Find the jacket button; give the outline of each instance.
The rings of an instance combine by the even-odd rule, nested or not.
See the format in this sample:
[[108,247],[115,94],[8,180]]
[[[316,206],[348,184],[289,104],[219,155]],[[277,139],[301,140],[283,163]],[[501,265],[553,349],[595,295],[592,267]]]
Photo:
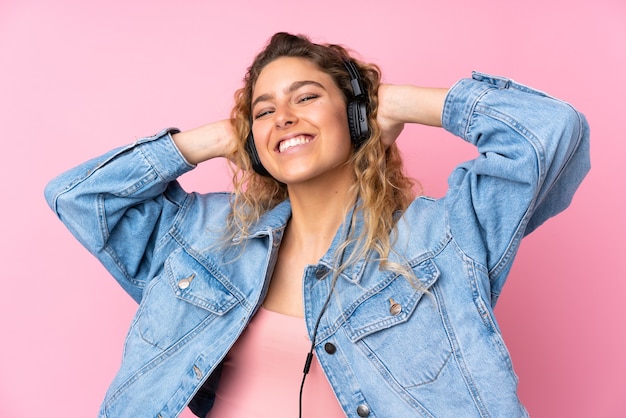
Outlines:
[[328,273],[328,268],[325,266],[321,265],[317,267],[317,268],[315,271],[315,277],[319,280],[321,280],[325,278]]
[[357,408],[357,413],[359,417],[366,417],[370,415],[370,411],[369,407],[365,404],[359,404]]
[[395,316],[396,315],[397,315],[402,311],[402,307],[400,304],[394,303],[390,308],[390,313]]
[[393,298],[390,298],[389,300],[390,304],[390,308],[389,310],[392,315],[398,315],[402,310],[402,306],[393,300]]
[[324,345],[324,347],[325,351],[329,354],[334,354],[336,351],[336,346],[333,344],[329,342]]
[[189,277],[179,280],[177,284],[180,290],[181,289],[182,290],[186,289],[190,286],[191,282],[195,277],[195,273],[192,273]]

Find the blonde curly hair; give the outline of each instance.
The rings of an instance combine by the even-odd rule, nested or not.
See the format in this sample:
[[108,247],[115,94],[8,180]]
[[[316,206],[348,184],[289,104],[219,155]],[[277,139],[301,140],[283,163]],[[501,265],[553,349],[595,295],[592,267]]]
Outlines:
[[332,44],[318,44],[311,42],[307,36],[282,33],[274,34],[264,49],[257,55],[244,78],[244,86],[235,93],[235,103],[231,116],[239,141],[231,158],[233,173],[233,196],[227,226],[230,238],[247,233],[261,215],[289,197],[286,185],[270,177],[259,175],[253,170],[245,144],[251,130],[251,102],[255,84],[264,67],[279,57],[297,57],[306,59],[317,65],[320,70],[330,75],[342,92],[346,103],[354,97],[349,74],[343,61],[351,60],[360,72],[362,84],[368,95],[368,122],[370,129],[370,138],[354,151],[348,163],[353,169],[355,181],[350,192],[357,203],[356,210],[362,213],[364,225],[360,236],[350,236],[337,251],[336,258],[352,243],[355,249],[339,266],[340,271],[348,265],[364,258],[376,258],[389,268],[410,274],[405,267],[387,265],[386,260],[392,245],[391,234],[399,215],[415,197],[414,188],[415,182],[404,174],[400,152],[395,144],[386,148],[380,140],[381,132],[376,119],[378,107],[378,89],[382,73],[377,65],[364,63],[352,57],[343,46]]

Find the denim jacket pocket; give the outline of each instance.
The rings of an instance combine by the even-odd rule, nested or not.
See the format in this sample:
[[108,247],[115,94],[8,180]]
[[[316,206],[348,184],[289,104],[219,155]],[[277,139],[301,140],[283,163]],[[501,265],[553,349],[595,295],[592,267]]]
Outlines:
[[439,270],[430,258],[414,267],[414,271],[420,280],[421,284],[428,289],[426,293],[402,277],[395,277],[381,289],[372,289],[372,293],[358,306],[347,320],[345,326],[348,338],[360,348],[367,357],[388,381],[400,384],[404,389],[421,385],[435,380],[450,357],[451,350],[435,300],[431,293],[439,276]]
[[185,251],[181,250],[167,259],[165,265],[168,281],[176,297],[218,315],[223,315],[231,309],[238,301],[224,284],[228,282],[225,276],[221,275],[216,265],[206,260],[201,263]]
[[396,275],[390,275],[368,291],[356,301],[358,305],[349,316],[346,322],[346,326],[350,340],[354,343],[367,335],[407,321],[412,314],[424,294],[424,290],[430,287],[438,278],[439,272],[432,260],[428,259],[412,269],[420,281],[420,285],[416,286],[404,278]]
[[218,278],[219,274],[217,268],[206,266],[181,249],[173,253],[166,261],[164,273],[154,279],[146,290],[136,320],[138,330],[143,340],[162,349],[166,349],[178,343],[182,344],[217,318],[224,315],[237,304],[237,299]]

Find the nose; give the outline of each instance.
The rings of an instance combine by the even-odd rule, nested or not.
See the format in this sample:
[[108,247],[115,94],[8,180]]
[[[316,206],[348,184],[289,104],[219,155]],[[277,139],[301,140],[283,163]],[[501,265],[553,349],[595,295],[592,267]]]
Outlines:
[[296,123],[297,119],[296,115],[292,111],[289,105],[285,105],[281,106],[275,110],[275,126],[278,128],[285,128],[290,126]]

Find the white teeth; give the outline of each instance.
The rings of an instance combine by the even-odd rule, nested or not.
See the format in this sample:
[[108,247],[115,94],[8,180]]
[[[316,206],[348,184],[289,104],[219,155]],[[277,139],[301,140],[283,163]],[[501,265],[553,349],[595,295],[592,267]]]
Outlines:
[[300,135],[302,136],[298,136],[282,141],[279,145],[279,152],[283,152],[292,147],[308,143],[311,141],[311,137]]

